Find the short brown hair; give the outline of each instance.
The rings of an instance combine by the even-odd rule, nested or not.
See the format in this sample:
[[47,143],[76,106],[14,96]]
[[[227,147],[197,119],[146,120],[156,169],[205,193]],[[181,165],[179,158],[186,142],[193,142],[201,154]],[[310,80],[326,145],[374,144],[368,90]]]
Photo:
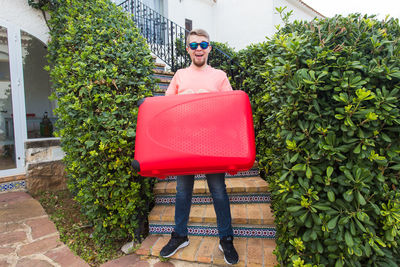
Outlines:
[[205,30],[201,29],[194,29],[190,31],[187,36],[187,40],[186,41],[188,45],[190,40],[189,40],[192,35],[203,36],[207,38],[208,42],[210,41],[209,35]]

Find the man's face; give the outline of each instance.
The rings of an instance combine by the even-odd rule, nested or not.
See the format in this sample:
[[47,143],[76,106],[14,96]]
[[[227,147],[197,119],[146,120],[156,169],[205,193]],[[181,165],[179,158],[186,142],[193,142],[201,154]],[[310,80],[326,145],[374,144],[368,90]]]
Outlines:
[[[197,48],[198,49],[193,50],[189,47],[185,48],[189,54],[192,61],[195,66],[200,67],[204,66],[207,62],[208,56],[211,50],[211,46],[209,46],[205,49],[202,49],[199,44]],[[198,43],[205,42],[209,42],[206,37],[202,36],[195,35],[191,35],[189,39],[191,41],[188,43],[194,43],[192,42]]]

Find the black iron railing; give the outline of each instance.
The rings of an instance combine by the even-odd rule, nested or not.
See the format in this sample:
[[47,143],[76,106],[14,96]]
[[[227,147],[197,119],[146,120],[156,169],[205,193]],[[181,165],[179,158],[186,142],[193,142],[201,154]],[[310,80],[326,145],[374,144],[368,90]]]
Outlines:
[[[186,45],[186,35],[190,32],[151,8],[144,4],[139,0],[127,0],[119,4],[120,7],[127,12],[133,14],[133,20],[143,36],[145,37],[150,48],[153,53],[168,65],[169,65],[172,71],[175,71],[181,68],[189,66],[191,61],[185,49]],[[239,65],[234,62],[231,57],[216,47],[214,46],[208,58],[212,58],[212,67],[221,68],[226,71],[228,75],[234,83],[234,85],[239,86],[237,79],[238,79],[238,74],[242,69]]]
[[180,68],[188,66],[190,63],[190,59],[187,54],[181,52],[182,44],[184,49],[186,44],[185,37],[188,31],[141,2],[138,0],[127,0],[118,5],[124,10],[132,14],[134,22],[139,29],[142,35],[145,37],[150,48],[153,53],[171,67],[172,72]]

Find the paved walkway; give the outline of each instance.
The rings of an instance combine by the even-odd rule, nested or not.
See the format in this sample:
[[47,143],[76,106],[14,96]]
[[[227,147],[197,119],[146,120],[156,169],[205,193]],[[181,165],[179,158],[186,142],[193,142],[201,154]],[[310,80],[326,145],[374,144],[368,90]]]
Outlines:
[[[24,192],[10,192],[6,193],[0,193],[0,267],[89,267],[87,263],[77,256],[64,244],[59,239],[59,234],[54,225],[37,200],[33,198],[28,194]],[[181,267],[210,266],[201,264],[192,264],[187,262],[172,260],[168,262],[160,262],[158,258],[142,258],[134,253],[106,263],[100,267]]]

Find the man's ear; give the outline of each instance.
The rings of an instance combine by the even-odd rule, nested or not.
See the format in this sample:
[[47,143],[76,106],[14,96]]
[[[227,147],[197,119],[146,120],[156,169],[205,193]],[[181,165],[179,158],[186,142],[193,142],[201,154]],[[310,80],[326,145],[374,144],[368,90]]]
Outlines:
[[189,47],[187,45],[186,48],[187,53],[189,53]]

